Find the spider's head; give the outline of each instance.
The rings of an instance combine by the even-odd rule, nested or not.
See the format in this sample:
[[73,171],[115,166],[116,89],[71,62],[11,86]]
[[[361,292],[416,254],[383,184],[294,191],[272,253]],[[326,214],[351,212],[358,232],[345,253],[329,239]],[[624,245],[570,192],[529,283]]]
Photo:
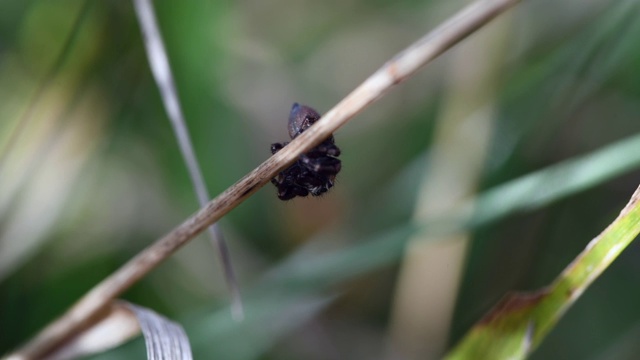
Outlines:
[[292,139],[299,135],[321,118],[320,114],[313,109],[307,106],[301,105],[294,103],[291,110],[288,124],[289,134]]

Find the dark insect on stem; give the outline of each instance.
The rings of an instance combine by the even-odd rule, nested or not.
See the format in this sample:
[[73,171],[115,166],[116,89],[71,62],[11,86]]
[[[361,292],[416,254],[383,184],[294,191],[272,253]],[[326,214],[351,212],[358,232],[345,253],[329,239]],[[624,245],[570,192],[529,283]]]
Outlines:
[[[270,181],[276,186],[280,200],[289,200],[297,196],[304,197],[309,195],[320,196],[334,186],[335,177],[341,169],[341,161],[337,158],[340,154],[340,150],[334,143],[334,137],[330,136],[317,146],[299,157],[295,163],[281,172]],[[310,107],[293,103],[288,123],[289,136],[293,139],[310,127],[322,116]],[[289,143],[288,142],[271,144],[271,153],[275,154]]]

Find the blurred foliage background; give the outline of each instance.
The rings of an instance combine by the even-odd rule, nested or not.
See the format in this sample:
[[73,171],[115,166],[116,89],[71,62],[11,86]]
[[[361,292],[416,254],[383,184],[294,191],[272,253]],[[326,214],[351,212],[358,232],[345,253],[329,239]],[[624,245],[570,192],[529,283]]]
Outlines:
[[[384,97],[335,134],[344,162],[336,187],[325,197],[280,202],[270,184],[234,210],[220,224],[229,242],[247,308],[247,320],[240,325],[230,320],[228,298],[213,249],[204,238],[194,241],[125,294],[127,300],[156,310],[184,324],[197,358],[250,359],[371,359],[402,358],[402,348],[393,350],[393,338],[416,338],[437,348],[442,336],[448,349],[509,290],[534,290],[548,284],[617,214],[637,186],[640,173],[640,46],[640,2],[631,0],[525,1],[501,20],[473,36]],[[86,0],[38,1],[2,0],[0,12],[0,354],[24,342],[99,281],[197,209],[195,196],[148,66],[133,6],[127,1],[98,2]],[[394,54],[464,6],[463,1],[188,1],[156,0],[156,8],[192,138],[211,193],[217,194],[269,157],[269,144],[287,139],[286,120],[292,102],[307,104],[324,113]],[[471,113],[491,104],[490,120],[468,132],[469,139],[485,135],[484,155],[471,165],[474,175],[452,173],[450,178],[475,177],[469,199],[493,189],[490,207],[515,200],[501,185],[558,164],[560,170],[569,170],[568,160],[585,157],[580,171],[533,178],[535,191],[549,195],[541,202],[536,193],[516,199],[520,207],[478,220],[469,230],[461,264],[444,260],[428,277],[453,280],[455,292],[447,301],[453,312],[437,336],[401,326],[398,279],[404,271],[405,245],[416,233],[416,210],[432,165],[434,144],[443,144],[438,125],[451,102],[454,78],[470,84],[487,84],[482,101],[472,102]],[[639,247],[633,244],[575,305],[532,357],[539,359],[631,359],[640,349]],[[139,340],[93,358],[141,358],[145,348]],[[456,53],[484,37],[500,36],[497,46],[475,48],[476,54],[456,59]],[[472,77],[480,59],[490,60],[491,80]],[[467,140],[447,145],[471,156]],[[437,284],[425,283],[423,291],[436,291]],[[435,191],[448,195],[447,182]],[[417,319],[425,314],[410,309]],[[436,306],[425,301],[424,310]]]

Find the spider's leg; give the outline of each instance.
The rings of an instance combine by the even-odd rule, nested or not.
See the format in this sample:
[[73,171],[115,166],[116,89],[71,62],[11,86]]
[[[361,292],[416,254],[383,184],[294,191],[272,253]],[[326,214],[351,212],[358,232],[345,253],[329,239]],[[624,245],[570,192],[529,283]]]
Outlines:
[[291,185],[293,186],[282,187],[278,189],[278,197],[282,200],[289,200],[297,196],[304,197],[308,196],[309,192],[305,189],[301,187],[296,185]]
[[284,201],[289,200],[295,197],[296,195],[292,190],[291,192],[291,188],[279,188],[278,191],[277,195],[279,199]]
[[[315,196],[319,196],[325,192],[333,186],[333,180],[335,177],[335,175],[325,175],[311,170],[302,165],[301,166],[301,172],[296,181],[296,184],[306,189],[311,195]],[[313,161],[317,161],[319,159],[312,159]]]
[[311,194],[314,196],[320,196],[324,193],[328,191],[329,188],[325,185],[327,184],[323,184],[322,186],[312,189]]
[[320,196],[329,190],[333,185],[333,184],[325,182],[320,186],[309,189],[309,192],[314,196]]
[[323,180],[319,178],[317,174],[302,164],[299,167],[300,171],[296,179],[296,183],[302,186],[307,188],[316,186],[320,186],[323,182]]
[[326,140],[326,141],[320,144],[309,152],[308,155],[312,157],[329,156],[338,157],[341,153],[340,149],[331,141]]
[[287,168],[282,171],[275,177],[271,181],[276,187],[278,191],[277,192],[278,197],[282,200],[289,200],[297,196],[305,197],[309,195],[309,191],[305,186],[300,184],[299,180],[301,176],[305,176],[309,171],[301,167],[297,161],[296,163]]
[[308,190],[302,187],[297,186],[293,188],[293,190],[297,196],[304,197],[308,196],[309,192]]
[[309,176],[303,178],[299,178],[298,183],[299,185],[309,191],[313,196],[317,196],[326,191],[326,186],[325,181],[321,175],[317,174],[309,173]]
[[275,143],[271,144],[271,153],[274,154],[275,154],[283,148],[288,144],[288,142],[284,142],[282,143]]
[[320,157],[310,157],[306,155],[302,155],[299,161],[304,167],[313,172],[324,175],[336,175],[341,169],[341,161],[336,158],[328,156]]

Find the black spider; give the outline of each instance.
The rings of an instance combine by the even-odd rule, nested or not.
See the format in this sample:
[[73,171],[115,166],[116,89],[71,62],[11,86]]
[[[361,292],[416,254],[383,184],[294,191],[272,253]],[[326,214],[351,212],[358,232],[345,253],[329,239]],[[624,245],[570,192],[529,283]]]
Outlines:
[[[305,197],[309,195],[319,196],[329,190],[334,184],[335,177],[341,169],[341,161],[337,158],[340,154],[340,150],[334,143],[334,138],[331,136],[305,154],[301,155],[295,163],[288,168],[282,171],[270,181],[276,186],[280,200],[289,200],[297,196]],[[314,124],[321,116],[312,108],[294,103],[289,118],[288,125],[289,134],[292,140]],[[288,142],[271,144],[271,153],[275,154],[289,143]]]

